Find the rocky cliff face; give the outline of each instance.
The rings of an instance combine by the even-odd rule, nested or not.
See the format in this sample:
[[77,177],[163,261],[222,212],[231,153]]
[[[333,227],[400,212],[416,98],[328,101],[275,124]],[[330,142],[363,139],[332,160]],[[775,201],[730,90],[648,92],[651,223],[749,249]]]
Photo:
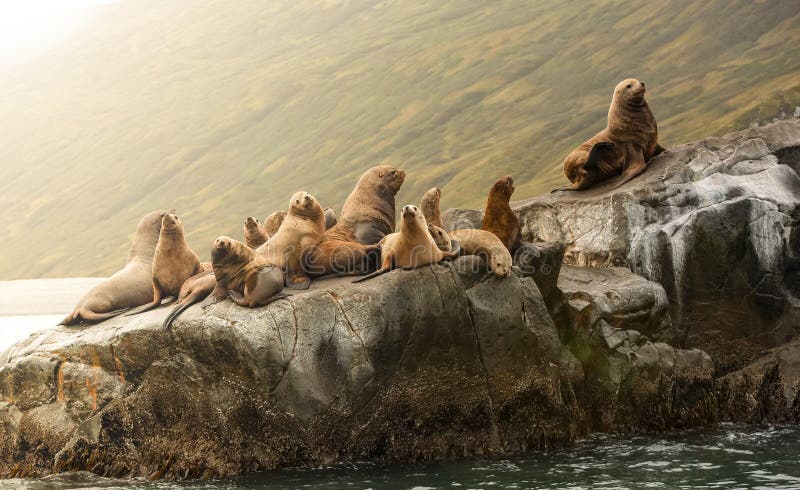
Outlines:
[[[267,468],[358,460],[413,461],[517,452],[567,443],[594,431],[662,430],[715,424],[718,419],[755,422],[797,420],[798,348],[792,343],[756,354],[794,334],[797,324],[797,223],[800,186],[796,172],[800,127],[787,123],[679,147],[659,157],[645,174],[615,192],[606,187],[584,194],[543,197],[516,203],[528,242],[516,258],[519,269],[503,280],[488,273],[483,259],[473,256],[413,271],[395,271],[357,286],[346,279],[317,280],[310,289],[260,309],[243,309],[228,301],[207,308],[193,307],[167,331],[160,327],[169,307],[82,328],[56,327],[34,335],[0,355],[0,477],[31,476],[81,469],[102,475],[184,478],[230,475]],[[454,209],[445,214],[450,223],[473,224],[481,212]]]

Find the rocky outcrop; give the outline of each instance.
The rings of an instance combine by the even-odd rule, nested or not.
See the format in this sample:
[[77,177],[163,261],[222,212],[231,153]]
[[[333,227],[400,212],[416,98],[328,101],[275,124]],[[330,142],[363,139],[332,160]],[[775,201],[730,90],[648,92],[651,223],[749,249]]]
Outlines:
[[[634,430],[671,426],[680,414],[693,413],[686,426],[712,423],[705,398],[714,394],[706,357],[669,348],[661,357],[646,354],[652,344],[629,340],[628,345],[596,346],[598,354],[581,360],[563,343],[535,280],[516,273],[502,279],[490,274],[481,258],[469,255],[451,263],[410,271],[396,271],[357,286],[344,279],[317,281],[311,289],[259,309],[243,309],[226,300],[205,310],[194,306],[168,331],[160,327],[169,307],[84,328],[59,327],[36,334],[4,353],[0,362],[0,476],[35,475],[81,469],[103,475],[177,478],[228,475],[268,468],[358,460],[412,461],[515,452],[563,444],[593,430]],[[661,420],[637,407],[650,406],[658,399]]]
[[[800,180],[797,176],[800,123],[788,122],[677,147],[655,158],[643,175],[615,191],[613,182],[586,192],[539,197],[514,203],[527,240],[516,254],[513,274],[498,279],[477,255],[412,271],[394,271],[357,286],[345,278],[315,281],[311,289],[259,309],[242,309],[228,300],[204,309],[193,306],[168,331],[160,328],[168,307],[83,328],[58,327],[38,333],[0,355],[0,477],[31,476],[83,469],[100,475],[187,478],[230,475],[270,468],[363,460],[403,462],[517,452],[563,444],[594,431],[647,431],[704,426],[720,420],[757,423],[799,421],[800,345],[796,340],[776,348],[798,331]],[[480,211],[450,210],[443,215],[449,229],[480,226]]]
[[[623,267],[663,287],[669,302],[669,312],[675,331],[658,337],[676,345],[707,349],[723,373],[742,366],[765,347],[777,346],[794,337],[800,329],[800,178],[797,171],[800,166],[800,123],[795,119],[671,148],[650,161],[644,174],[615,190],[616,180],[587,191],[546,195],[512,203],[527,241],[559,242],[565,244],[564,264],[587,267]],[[481,212],[450,210],[442,215],[448,226],[480,226]]]

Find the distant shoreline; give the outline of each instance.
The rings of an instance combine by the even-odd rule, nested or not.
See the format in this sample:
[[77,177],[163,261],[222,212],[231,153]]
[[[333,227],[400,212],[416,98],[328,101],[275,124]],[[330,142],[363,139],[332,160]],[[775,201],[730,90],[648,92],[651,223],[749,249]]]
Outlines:
[[104,278],[59,278],[57,279],[33,279],[0,281],[0,316],[54,315],[67,313],[72,310],[82,295]]

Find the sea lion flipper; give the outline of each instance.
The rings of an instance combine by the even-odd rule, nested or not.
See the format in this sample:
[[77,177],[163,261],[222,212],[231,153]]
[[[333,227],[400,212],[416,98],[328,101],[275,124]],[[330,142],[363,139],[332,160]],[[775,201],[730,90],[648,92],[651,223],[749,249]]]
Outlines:
[[209,306],[213,305],[222,301],[228,296],[227,290],[218,282],[214,289],[206,298],[201,304],[201,308],[205,308]]
[[659,144],[657,144],[653,153],[651,156],[651,158],[664,152],[666,149]]
[[600,157],[604,150],[614,149],[615,145],[613,142],[601,141],[594,144],[589,152],[586,162],[583,164],[583,168],[587,170],[592,170],[596,168],[600,161]]
[[98,323],[117,316],[128,311],[128,307],[123,309],[117,310],[111,312],[103,313],[96,313],[92,311],[88,310],[81,310],[77,316],[77,318],[85,322],[90,323]]
[[237,305],[245,307],[249,307],[250,305],[243,295],[237,291],[229,290],[228,295]]
[[462,253],[462,248],[459,241],[452,238],[450,242],[451,244],[451,251],[443,253],[443,260],[452,260],[459,257]]
[[353,283],[357,283],[365,281],[372,278],[376,277],[392,270],[391,268],[381,268],[367,275],[356,278],[351,281]]
[[626,163],[626,165],[622,173],[622,177],[619,183],[614,188],[618,188],[642,173],[646,168],[646,163],[642,149],[637,147],[633,151],[630,159]]
[[311,281],[302,268],[300,257],[291,257],[286,265],[285,276],[285,286],[291,289],[298,290],[305,290],[310,287]]

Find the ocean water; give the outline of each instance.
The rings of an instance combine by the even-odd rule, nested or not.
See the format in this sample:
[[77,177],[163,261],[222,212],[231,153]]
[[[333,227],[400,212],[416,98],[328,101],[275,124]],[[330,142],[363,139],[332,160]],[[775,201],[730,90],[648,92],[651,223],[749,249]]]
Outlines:
[[213,489],[326,489],[380,490],[387,489],[431,490],[436,489],[503,489],[678,488],[717,488],[724,489],[767,488],[800,489],[800,428],[790,427],[750,428],[723,426],[713,431],[676,433],[652,436],[596,436],[565,450],[531,453],[520,457],[504,459],[481,459],[449,463],[401,466],[381,466],[368,463],[309,469],[290,469],[256,474],[225,480],[194,482],[151,482],[140,480],[128,481],[105,479],[82,473],[35,480],[0,480],[0,488],[41,489]]

